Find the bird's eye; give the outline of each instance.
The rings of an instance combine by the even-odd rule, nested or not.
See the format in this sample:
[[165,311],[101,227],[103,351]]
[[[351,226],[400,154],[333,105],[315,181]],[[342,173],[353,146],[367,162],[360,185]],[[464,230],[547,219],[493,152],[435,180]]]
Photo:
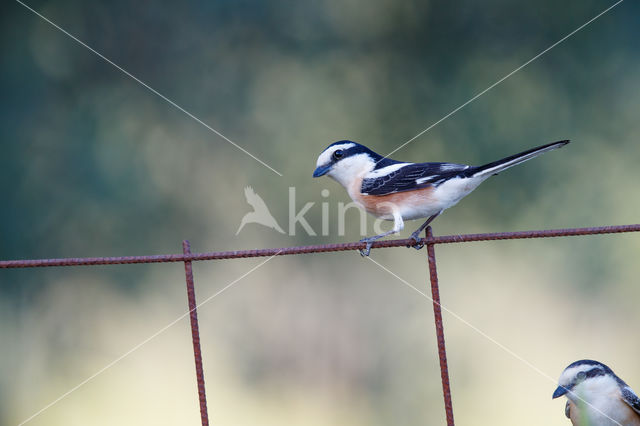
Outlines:
[[344,155],[344,154],[343,150],[336,150],[332,155],[334,160],[338,160],[342,158]]
[[582,380],[586,379],[586,372],[582,371],[577,374],[577,379],[580,381],[584,381]]

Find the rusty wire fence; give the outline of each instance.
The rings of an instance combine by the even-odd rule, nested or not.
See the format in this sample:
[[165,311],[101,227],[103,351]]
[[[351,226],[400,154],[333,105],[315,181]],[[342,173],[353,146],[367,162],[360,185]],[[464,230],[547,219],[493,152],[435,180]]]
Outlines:
[[[209,425],[197,312],[197,307],[192,262],[197,261],[281,256],[365,249],[365,243],[360,242],[235,251],[191,253],[189,241],[183,241],[183,254],[175,254],[140,256],[74,258],[11,260],[0,261],[0,269],[76,266],[178,262],[184,262],[189,311],[201,421],[203,426]],[[627,225],[509,232],[434,236],[431,227],[427,227],[425,237],[421,241],[426,247],[433,307],[446,420],[448,426],[454,426],[453,408],[449,378],[435,254],[435,245],[472,242],[576,236],[640,232],[640,224]],[[411,239],[396,239],[373,242],[372,249],[410,246],[416,243]]]

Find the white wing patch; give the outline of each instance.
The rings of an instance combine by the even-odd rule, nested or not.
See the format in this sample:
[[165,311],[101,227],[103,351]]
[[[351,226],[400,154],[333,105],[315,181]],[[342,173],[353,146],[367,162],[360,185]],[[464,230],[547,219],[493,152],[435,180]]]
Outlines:
[[417,179],[416,180],[416,184],[420,185],[421,184],[430,180],[436,177],[436,175],[431,175],[433,176],[428,176]]
[[372,171],[365,176],[366,179],[373,179],[384,176],[396,171],[413,163],[397,163]]
[[447,181],[455,177],[462,176],[463,171],[469,168],[467,165],[459,165],[448,163],[396,163],[371,172],[366,175],[362,183],[361,190],[362,194],[375,195],[385,195],[398,192],[409,191],[421,188],[427,186],[438,186]]
[[444,172],[453,170],[460,171],[468,169],[470,166],[467,165],[461,168],[459,164],[447,163],[441,163],[440,166],[441,171]]

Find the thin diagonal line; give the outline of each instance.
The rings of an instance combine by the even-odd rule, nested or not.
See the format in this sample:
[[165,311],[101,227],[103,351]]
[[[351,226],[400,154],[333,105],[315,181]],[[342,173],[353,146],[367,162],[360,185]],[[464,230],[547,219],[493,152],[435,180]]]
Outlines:
[[[493,338],[463,318],[440,303],[436,302],[429,296],[381,264],[370,257],[366,257],[387,272],[418,293],[432,302],[438,305],[445,311],[469,327],[473,330],[499,347],[512,356],[525,364],[535,371],[555,384],[557,382],[553,378],[538,368],[530,362]],[[595,410],[615,423],[620,426],[622,425],[585,400],[574,393],[575,396]]]
[[[450,314],[463,323],[471,328],[482,336],[489,340],[514,357],[523,362],[540,374],[555,383],[554,379],[514,352],[485,333],[469,322],[441,304],[439,305],[442,309]],[[439,304],[434,302],[432,298],[381,264],[370,257],[368,257],[371,261],[406,285],[434,303]]]
[[386,155],[384,158],[388,157],[404,147],[430,130],[440,123],[448,118],[489,91],[522,69],[542,56],[546,53],[572,36],[599,18],[624,1],[625,0],[620,0],[607,8],[603,11],[565,36],[561,39],[539,53],[535,56],[500,79],[462,104],[428,127]]
[[245,149],[185,109],[141,80],[97,51],[35,10],[20,0],[15,0],[20,4],[57,29],[99,57],[132,79],[188,116],[217,135],[231,144],[261,164],[280,176],[284,176],[282,174],[255,156]]
[[[190,314],[192,310],[189,310],[135,346],[116,359],[109,363],[81,382],[67,391],[32,415],[17,425],[22,426],[65,398],[75,391],[89,382],[119,362],[168,329]],[[231,282],[196,306],[193,311],[207,303],[256,270],[278,255],[277,253],[254,267],[238,278]]]

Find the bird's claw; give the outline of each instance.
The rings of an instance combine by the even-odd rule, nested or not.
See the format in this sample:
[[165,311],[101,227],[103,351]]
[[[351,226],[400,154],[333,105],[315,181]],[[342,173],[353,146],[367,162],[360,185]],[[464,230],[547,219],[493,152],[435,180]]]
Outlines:
[[409,247],[412,247],[417,250],[423,249],[424,245],[419,235],[415,233],[410,236],[410,237],[415,243]]
[[359,249],[359,251],[362,257],[367,257],[369,256],[373,241],[366,238],[359,241],[362,242],[366,242],[366,246],[365,249]]

